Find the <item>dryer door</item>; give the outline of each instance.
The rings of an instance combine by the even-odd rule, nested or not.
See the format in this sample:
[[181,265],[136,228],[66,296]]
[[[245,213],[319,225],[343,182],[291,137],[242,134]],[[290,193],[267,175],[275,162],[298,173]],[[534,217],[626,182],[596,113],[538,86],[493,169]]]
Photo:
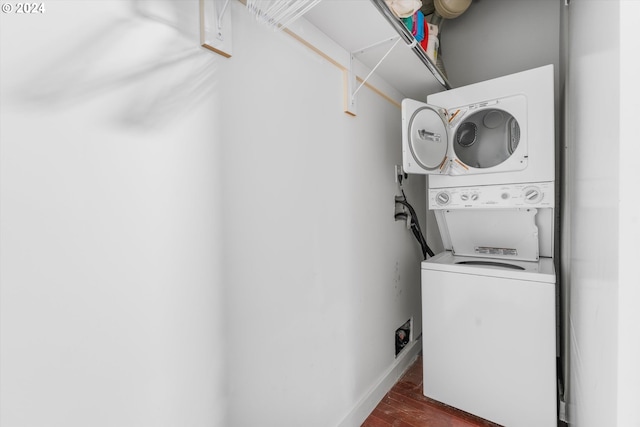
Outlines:
[[[402,100],[403,166],[406,173],[446,175],[469,175],[524,170],[528,163],[528,143],[526,118],[527,106],[526,97],[521,94],[507,97],[450,108],[445,108],[407,99]],[[446,95],[441,95],[442,99],[447,100]]]
[[432,174],[440,174],[444,172],[450,150],[448,132],[448,126],[445,109],[408,99],[402,101],[403,141],[403,169],[409,173]]

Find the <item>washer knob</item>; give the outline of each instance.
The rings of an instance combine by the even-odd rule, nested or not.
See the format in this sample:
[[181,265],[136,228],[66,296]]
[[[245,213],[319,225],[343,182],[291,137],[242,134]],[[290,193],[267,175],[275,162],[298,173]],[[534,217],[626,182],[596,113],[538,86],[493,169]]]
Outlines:
[[436,201],[439,205],[443,206],[448,204],[450,201],[450,196],[448,192],[444,191],[440,192],[436,195]]
[[469,197],[467,194],[462,194],[461,196],[461,200],[466,201],[470,198]]
[[476,193],[475,193],[471,195],[471,200],[475,201],[479,199],[479,195]]

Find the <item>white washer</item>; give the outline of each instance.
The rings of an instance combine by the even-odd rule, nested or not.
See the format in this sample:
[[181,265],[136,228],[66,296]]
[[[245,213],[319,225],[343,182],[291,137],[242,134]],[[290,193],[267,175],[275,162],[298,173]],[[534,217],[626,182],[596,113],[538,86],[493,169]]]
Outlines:
[[423,354],[424,392],[426,396],[508,427],[555,427],[557,423],[556,408],[556,279],[553,262],[554,194],[553,182],[429,189],[429,199],[442,235],[445,251],[422,263]]
[[554,122],[553,65],[542,67],[430,95],[425,103],[409,99],[402,100],[402,126],[403,165],[405,172],[430,175],[430,188],[512,183],[553,181],[555,174],[554,151],[555,141]]
[[556,401],[555,278],[553,262],[551,258],[542,258],[536,262],[492,260],[455,256],[446,251],[422,263],[422,276],[424,392],[426,396],[507,427],[553,427],[557,426]]

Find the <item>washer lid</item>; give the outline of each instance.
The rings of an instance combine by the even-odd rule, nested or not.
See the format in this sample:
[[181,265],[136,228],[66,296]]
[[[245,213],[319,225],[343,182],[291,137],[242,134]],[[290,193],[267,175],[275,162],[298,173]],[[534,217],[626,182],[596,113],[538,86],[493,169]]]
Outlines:
[[450,246],[445,244],[445,248],[452,251],[454,255],[515,260],[537,261],[539,257],[539,231],[534,220],[538,210],[534,208],[515,208],[511,209],[457,209],[443,210],[442,215],[437,218],[441,231],[444,227],[449,239]]
[[[454,255],[449,251],[444,251],[429,259],[421,263],[422,270],[427,270],[484,276],[513,279],[543,283],[555,284],[556,280],[555,270],[552,258],[541,258],[537,261],[525,261],[511,260],[507,261],[498,259],[479,259],[474,257],[458,256]],[[502,264],[508,264],[511,267],[506,267]],[[485,261],[484,265],[481,261]]]
[[434,171],[441,168],[447,158],[448,144],[448,130],[447,121],[443,113],[441,108],[425,104],[415,111],[410,120],[408,127],[408,137],[409,147],[415,161],[423,168],[427,170]]

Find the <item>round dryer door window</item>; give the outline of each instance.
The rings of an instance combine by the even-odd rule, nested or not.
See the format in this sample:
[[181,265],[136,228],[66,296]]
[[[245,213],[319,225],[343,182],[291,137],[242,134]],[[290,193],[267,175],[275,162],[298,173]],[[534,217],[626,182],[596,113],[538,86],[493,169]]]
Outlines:
[[499,165],[509,158],[516,150],[520,141],[520,127],[517,120],[508,112],[498,109],[484,109],[470,115],[456,128],[453,144],[455,153],[459,160],[472,168],[489,168]]
[[434,170],[440,167],[446,157],[448,145],[448,140],[447,127],[441,113],[434,107],[426,106],[415,111],[411,119],[409,126],[409,146],[414,159],[423,168],[429,170]]

